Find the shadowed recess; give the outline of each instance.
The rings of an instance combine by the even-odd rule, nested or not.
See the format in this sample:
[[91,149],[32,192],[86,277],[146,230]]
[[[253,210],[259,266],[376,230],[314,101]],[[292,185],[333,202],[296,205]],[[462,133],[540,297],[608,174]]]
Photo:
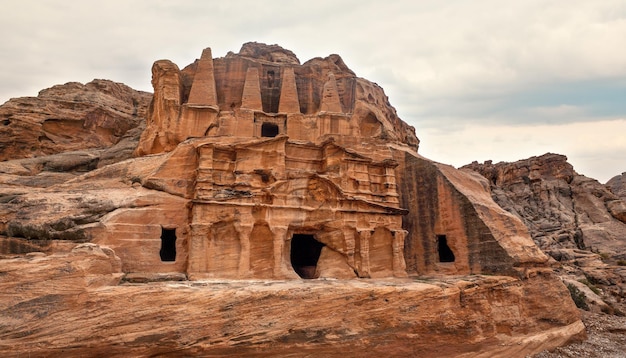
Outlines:
[[454,262],[455,260],[455,256],[453,252],[448,245],[446,235],[437,235],[438,252],[439,258],[439,262]]
[[161,261],[176,261],[176,236],[175,229],[167,229],[162,227],[161,242],[161,246],[160,255]]
[[321,252],[322,248],[324,245],[315,239],[313,235],[301,234],[294,234],[292,238],[290,256],[291,263],[294,270],[301,278],[308,279],[316,278],[316,271],[317,265]]

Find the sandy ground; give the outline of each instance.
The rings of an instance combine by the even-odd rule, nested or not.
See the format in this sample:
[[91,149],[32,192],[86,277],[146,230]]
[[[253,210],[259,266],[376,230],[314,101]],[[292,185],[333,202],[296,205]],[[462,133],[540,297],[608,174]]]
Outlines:
[[626,357],[626,317],[611,315],[591,313],[586,311],[582,311],[583,322],[587,328],[588,339],[580,343],[576,343],[563,347],[558,348],[551,352],[542,352],[532,357],[536,358],[553,358],[560,357],[583,358],[622,358]]

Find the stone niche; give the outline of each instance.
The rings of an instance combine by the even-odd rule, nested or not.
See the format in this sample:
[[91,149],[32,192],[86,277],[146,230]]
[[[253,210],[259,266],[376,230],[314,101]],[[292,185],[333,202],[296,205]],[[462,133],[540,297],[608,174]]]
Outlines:
[[[161,174],[169,178],[179,177],[192,184],[176,194],[186,201],[177,221],[154,229],[153,246],[160,243],[167,259],[175,258],[171,270],[184,272],[192,279],[210,278],[259,279],[389,277],[431,274],[518,273],[530,264],[543,265],[548,260],[535,246],[519,220],[499,208],[490,198],[486,185],[472,175],[430,161],[417,154],[419,142],[412,127],[400,120],[380,86],[355,76],[337,55],[313,59],[303,64],[290,52],[276,46],[248,43],[237,53],[214,59],[210,49],[205,49],[200,59],[182,70],[167,60],[156,61],[153,67],[154,96],[145,131],[135,152],[137,156],[177,153],[165,161],[187,162],[184,173],[169,169]],[[169,182],[153,178],[167,192]],[[165,241],[175,233],[177,238],[175,246]],[[122,260],[133,260],[133,256],[121,254]],[[175,168],[176,164],[166,164],[162,167]],[[174,248],[183,255],[172,255]]]

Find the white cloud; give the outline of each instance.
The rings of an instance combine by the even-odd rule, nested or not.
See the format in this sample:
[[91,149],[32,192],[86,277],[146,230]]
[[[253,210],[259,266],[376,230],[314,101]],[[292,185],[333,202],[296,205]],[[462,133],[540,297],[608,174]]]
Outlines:
[[551,122],[558,120],[558,122],[579,120],[577,119],[582,118],[588,115],[583,107],[571,105],[561,104],[562,105],[550,106],[544,106],[530,107],[525,109],[526,115],[528,116],[544,118]]
[[[249,41],[277,43],[295,52],[302,62],[314,57],[338,52],[357,75],[378,83],[385,89],[401,118],[415,126],[424,146],[434,144],[428,134],[459,130],[464,124],[483,125],[538,123],[562,123],[607,118],[598,106],[611,106],[613,118],[624,117],[615,92],[626,89],[626,48],[622,45],[626,34],[626,3],[622,0],[589,1],[585,0],[532,0],[502,3],[496,0],[459,1],[413,0],[368,1],[344,0],[320,0],[313,2],[232,0],[226,1],[109,0],[105,2],[52,0],[0,1],[0,48],[2,52],[0,71],[0,102],[16,96],[36,95],[41,89],[69,81],[87,82],[94,78],[106,78],[125,83],[137,89],[150,90],[150,67],[154,60],[166,58],[183,67],[199,56],[203,47],[212,46],[214,56],[223,56],[229,51],[238,51],[242,43]],[[587,103],[584,94],[585,84],[592,81],[623,85],[589,88],[607,93],[606,100]],[[581,86],[578,96],[558,95],[569,86]],[[532,93],[546,94],[544,99],[530,98]]]
[[538,125],[516,126],[501,125],[489,126],[468,124],[464,128],[454,132],[444,132],[436,130],[426,130],[418,133],[421,137],[429,140],[420,144],[420,152],[425,156],[444,163],[460,166],[476,161],[483,162],[487,160],[510,162],[551,152],[566,155],[577,172],[594,178],[604,183],[610,178],[623,172],[626,167],[626,119],[611,119],[602,121],[582,122],[554,125]]

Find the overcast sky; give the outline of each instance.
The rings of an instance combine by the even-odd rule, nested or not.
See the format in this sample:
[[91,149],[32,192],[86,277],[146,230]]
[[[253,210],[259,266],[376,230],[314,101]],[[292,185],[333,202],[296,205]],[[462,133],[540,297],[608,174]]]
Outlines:
[[420,154],[437,161],[458,166],[477,160],[512,161],[550,152],[565,154],[578,172],[605,182],[613,176],[626,171],[626,0],[527,0],[513,1],[491,0],[398,0],[239,1],[235,0],[204,1],[126,0],[88,1],[0,0],[0,104],[12,97],[34,96],[42,89],[69,81],[88,82],[97,77],[124,83],[136,89],[150,91],[151,64],[157,59],[170,59],[182,68],[199,57],[203,48],[212,47],[214,57],[222,57],[229,51],[238,52],[243,43],[250,41],[278,44],[293,51],[302,63],[311,58],[337,53],[356,74],[382,86],[402,119],[415,127],[421,141]]

